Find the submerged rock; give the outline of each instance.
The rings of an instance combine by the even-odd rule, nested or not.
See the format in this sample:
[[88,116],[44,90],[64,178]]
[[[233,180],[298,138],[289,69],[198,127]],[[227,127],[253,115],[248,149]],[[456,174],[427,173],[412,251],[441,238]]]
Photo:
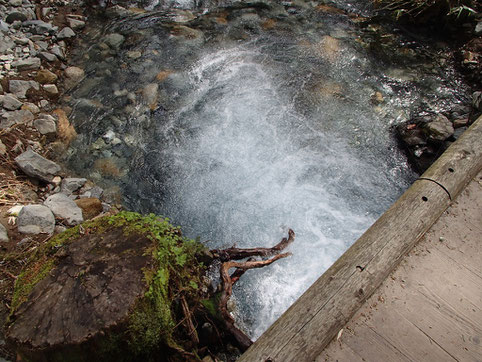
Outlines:
[[16,163],[21,169],[24,172],[28,175],[49,182],[62,170],[58,164],[45,158],[30,149],[29,149],[23,153],[15,158]]
[[54,231],[55,225],[55,219],[53,214],[49,208],[45,206],[41,205],[25,205],[21,210],[18,215],[17,221],[18,229],[19,233],[30,234],[48,233],[50,234]]
[[52,211],[56,217],[63,219],[70,225],[75,225],[83,222],[82,210],[77,206],[75,202],[66,195],[62,193],[58,193],[50,196],[45,200],[44,205],[48,207]]

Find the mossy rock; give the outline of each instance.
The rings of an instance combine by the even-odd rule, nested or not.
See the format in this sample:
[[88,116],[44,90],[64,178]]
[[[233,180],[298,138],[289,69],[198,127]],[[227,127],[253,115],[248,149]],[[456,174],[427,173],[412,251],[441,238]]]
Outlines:
[[182,297],[191,302],[202,299],[199,285],[204,269],[202,264],[197,261],[196,255],[204,249],[201,244],[182,237],[180,229],[170,225],[168,220],[153,215],[145,216],[129,212],[122,212],[113,216],[101,218],[75,227],[53,238],[32,255],[27,266],[16,282],[7,334],[8,340],[26,360],[52,361],[127,360],[175,360],[176,351],[182,351],[186,338],[182,325],[177,301]]

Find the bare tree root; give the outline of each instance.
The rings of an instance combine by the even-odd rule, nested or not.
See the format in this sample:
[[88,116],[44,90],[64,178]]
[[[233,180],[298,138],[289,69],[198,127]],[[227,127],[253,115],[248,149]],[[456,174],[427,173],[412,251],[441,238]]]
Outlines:
[[[227,303],[232,294],[232,287],[247,270],[251,269],[260,268],[269,265],[277,260],[290,256],[292,253],[285,253],[276,255],[269,259],[265,260],[257,260],[251,258],[244,262],[231,261],[234,259],[241,259],[254,256],[267,256],[277,254],[294,241],[295,233],[290,229],[288,238],[283,238],[280,243],[271,248],[264,248],[242,249],[233,247],[225,250],[216,250],[212,251],[217,257],[224,261],[221,266],[220,272],[222,283],[222,292],[219,304],[219,310],[224,320],[226,328],[233,336],[236,340],[242,352],[248,349],[253,342],[246,334],[236,327],[234,319],[229,312],[227,307]],[[229,271],[232,268],[237,268],[230,276]]]
[[288,234],[288,238],[283,238],[278,244],[271,248],[249,248],[245,249],[233,247],[226,249],[217,249],[211,250],[211,253],[222,262],[233,260],[238,260],[253,256],[270,256],[278,253],[284,249],[294,241],[295,235],[293,230],[289,229]]

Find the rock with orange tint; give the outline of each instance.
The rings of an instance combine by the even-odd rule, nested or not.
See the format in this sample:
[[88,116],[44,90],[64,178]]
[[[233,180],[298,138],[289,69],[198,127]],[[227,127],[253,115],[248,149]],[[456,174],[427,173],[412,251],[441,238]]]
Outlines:
[[59,137],[63,142],[63,143],[68,145],[73,140],[78,136],[74,128],[70,123],[66,114],[64,110],[60,109],[57,109],[52,112],[58,117],[57,126],[57,132]]
[[82,198],[74,201],[77,205],[82,211],[82,213],[84,220],[88,220],[93,218],[98,215],[103,211],[103,209],[101,201],[97,198]]
[[164,81],[169,75],[173,73],[173,71],[169,70],[163,70],[165,71],[161,71],[156,75],[156,79],[161,82],[162,81]]

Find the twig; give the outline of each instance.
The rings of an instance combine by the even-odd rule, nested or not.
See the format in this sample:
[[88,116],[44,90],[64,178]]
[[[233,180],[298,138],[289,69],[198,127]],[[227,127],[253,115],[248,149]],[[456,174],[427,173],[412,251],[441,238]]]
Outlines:
[[191,314],[189,307],[186,300],[184,296],[182,296],[181,299],[181,303],[185,319],[187,330],[188,328],[189,335],[194,344],[197,345],[199,344],[199,338],[193,323],[192,321]]

